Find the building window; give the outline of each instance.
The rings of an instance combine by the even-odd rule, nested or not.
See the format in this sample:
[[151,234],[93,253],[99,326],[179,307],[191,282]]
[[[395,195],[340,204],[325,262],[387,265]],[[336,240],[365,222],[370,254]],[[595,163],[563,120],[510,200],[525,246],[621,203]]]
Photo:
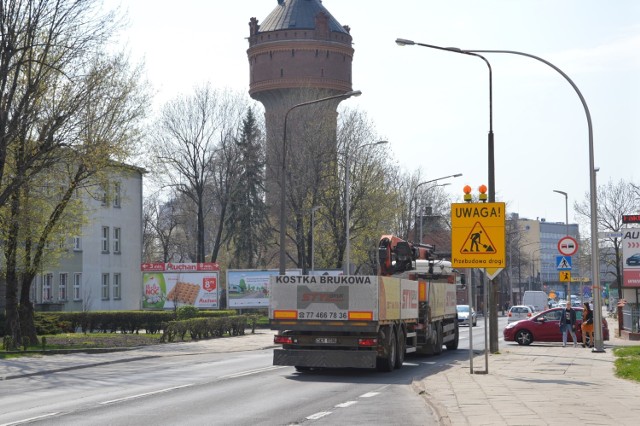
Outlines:
[[104,253],[108,253],[109,251],[109,227],[103,226],[102,229],[102,234],[101,238],[102,244],[102,252]]
[[80,251],[82,250],[81,237],[74,237],[73,240],[73,250],[76,251]]
[[43,281],[42,282],[42,301],[44,302],[48,302],[52,301],[53,274],[47,274],[42,277]]
[[108,193],[106,188],[105,187],[101,187],[100,189],[100,193],[99,195],[102,207],[107,205],[108,197]]
[[109,298],[110,293],[109,284],[109,275],[108,273],[104,273],[103,275],[102,273],[102,283],[101,290],[102,300],[108,300]]
[[113,276],[113,298],[116,299],[121,299],[121,274],[116,272]]
[[114,253],[119,254],[121,250],[120,247],[120,243],[121,229],[119,228],[114,228],[113,237],[113,249]]
[[58,299],[61,301],[66,301],[68,296],[67,290],[68,274],[66,273],[60,273],[59,278],[59,282],[58,293],[59,291]]
[[81,278],[82,274],[80,273],[76,273],[74,274],[73,293],[73,298],[76,302],[77,301],[81,300]]
[[121,186],[119,182],[114,183],[114,189],[113,206],[116,207],[120,207],[121,205]]

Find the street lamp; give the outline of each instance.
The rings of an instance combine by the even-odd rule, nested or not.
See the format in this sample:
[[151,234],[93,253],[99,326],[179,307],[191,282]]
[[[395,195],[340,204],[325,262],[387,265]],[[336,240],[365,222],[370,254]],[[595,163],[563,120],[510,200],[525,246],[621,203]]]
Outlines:
[[286,160],[287,124],[289,113],[293,110],[299,107],[337,99],[345,99],[354,96],[360,96],[362,92],[358,90],[351,91],[341,94],[304,102],[297,104],[291,107],[286,111],[284,119],[283,132],[282,157],[280,200],[280,241],[279,264],[279,275],[285,275],[286,271],[286,254],[285,245],[286,223],[286,199],[285,195],[286,177]]
[[[518,55],[528,57],[544,63],[562,75],[573,88],[581,102],[586,116],[588,131],[589,169],[590,191],[591,246],[591,269],[593,283],[594,303],[594,311],[595,345],[594,352],[604,352],[601,327],[602,323],[601,291],[599,283],[599,258],[598,254],[597,219],[597,203],[596,172],[594,156],[593,131],[591,117],[586,101],[577,86],[566,73],[550,62],[537,56],[520,51],[504,50],[470,49],[448,48],[426,45],[428,47],[468,54],[476,53],[498,53]],[[401,45],[406,45],[417,44],[409,40],[398,39],[396,42]],[[491,185],[489,189],[491,196]]]
[[[417,213],[418,204],[417,195],[417,191],[420,186],[430,183],[437,182],[437,181],[446,179],[453,178],[461,177],[464,174],[460,173],[455,174],[425,181],[421,182],[416,185],[414,189],[414,193],[416,194],[416,215]],[[415,235],[416,229],[415,224],[414,226],[414,239],[418,240],[417,239]],[[411,208],[411,204],[410,202],[409,208]],[[410,224],[409,222],[409,226],[410,228]],[[411,218],[408,219],[411,220]],[[433,185],[436,186],[438,185]]]
[[488,68],[489,74],[489,122],[488,145],[488,202],[495,202],[495,173],[494,150],[494,139],[492,113],[493,108],[492,103],[492,69],[488,60],[483,56],[477,53],[468,50],[464,50],[454,47],[444,47],[421,43],[406,39],[398,38],[395,42],[400,46],[416,45],[429,48],[446,51],[478,57],[484,61]]
[[315,215],[315,211],[319,209],[322,206],[314,206],[311,210],[311,270],[313,274],[315,271],[315,260],[314,262],[315,254],[315,237],[314,233]]
[[[417,201],[416,199],[416,213],[418,213],[418,209],[420,209],[420,236],[418,240],[418,244],[422,244],[423,232],[423,214],[424,210],[422,205],[418,206]],[[450,183],[444,183],[442,184],[436,184],[429,187],[426,189],[431,189],[436,187],[447,186],[452,184]]]
[[568,215],[568,195],[566,192],[558,190],[553,190],[553,192],[559,193],[565,197],[565,217],[566,231],[566,235],[569,236],[569,232]]
[[[345,203],[346,207],[345,230],[346,241],[345,252],[345,264],[343,267],[344,274],[349,276],[350,270],[350,160],[349,152],[345,152]],[[378,141],[357,146],[353,150],[353,152],[365,147],[370,146],[383,144],[387,144],[389,142],[385,140],[381,141]]]
[[593,285],[594,303],[594,335],[595,345],[594,352],[604,352],[602,329],[602,313],[600,280],[597,227],[598,222],[597,217],[597,202],[596,171],[594,155],[593,132],[591,117],[587,104],[582,94],[575,83],[571,80],[569,76],[556,66],[548,61],[537,56],[523,52],[507,50],[497,50],[465,49],[464,52],[474,53],[501,53],[518,55],[528,57],[539,61],[551,67],[565,78],[573,88],[581,102],[586,116],[588,131],[589,169],[590,191],[591,246],[591,263]]

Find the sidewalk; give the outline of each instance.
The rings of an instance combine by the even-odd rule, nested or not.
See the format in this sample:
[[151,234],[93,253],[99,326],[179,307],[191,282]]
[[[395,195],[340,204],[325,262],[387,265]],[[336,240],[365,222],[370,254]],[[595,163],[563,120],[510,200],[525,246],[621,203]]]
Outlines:
[[500,341],[499,354],[490,354],[488,360],[488,374],[481,374],[485,369],[485,352],[474,352],[473,366],[475,374],[470,374],[469,359],[456,361],[436,374],[414,383],[414,387],[434,410],[442,425],[636,425],[640,422],[640,383],[615,378],[613,347],[640,344],[615,337],[617,330],[611,329],[611,341],[605,342],[605,353],[595,353],[583,346],[562,348],[561,343],[544,343],[521,346],[516,343]]
[[[425,378],[413,383],[414,388],[434,410],[441,425],[637,425],[640,418],[640,384],[615,378],[613,346],[636,345],[640,343],[616,338],[617,330],[611,329],[611,341],[605,342],[605,353],[595,353],[586,348],[562,347],[560,343],[546,343],[523,346],[509,342],[500,342],[500,353],[488,355],[488,374],[480,374],[485,368],[485,354],[476,350],[473,363],[475,374],[470,374],[468,351],[464,351],[458,359]],[[257,330],[255,334],[190,343],[181,343],[151,346],[128,351],[94,354],[81,353],[12,359],[0,361],[0,381],[37,375],[55,371],[61,372],[93,365],[118,363],[140,359],[189,353],[228,352],[255,350],[273,347],[273,330]]]

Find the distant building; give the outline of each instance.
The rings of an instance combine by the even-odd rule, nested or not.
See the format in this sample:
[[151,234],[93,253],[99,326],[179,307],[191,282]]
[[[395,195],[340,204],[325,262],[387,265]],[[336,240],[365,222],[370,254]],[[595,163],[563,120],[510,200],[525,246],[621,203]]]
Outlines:
[[110,187],[102,189],[92,197],[85,193],[83,200],[88,221],[82,228],[82,233],[67,241],[69,254],[61,260],[59,266],[44,271],[35,278],[30,297],[37,311],[91,311],[136,310],[141,308],[142,294],[142,287],[140,267],[142,259],[142,189],[143,173],[142,169],[132,167],[120,170],[112,176]]

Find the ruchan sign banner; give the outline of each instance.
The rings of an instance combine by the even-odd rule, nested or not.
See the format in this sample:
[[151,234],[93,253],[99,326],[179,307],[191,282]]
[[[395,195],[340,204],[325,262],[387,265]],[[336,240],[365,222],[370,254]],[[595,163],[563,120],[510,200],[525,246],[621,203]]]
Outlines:
[[143,272],[143,309],[171,309],[182,306],[193,306],[204,309],[219,309],[219,266],[214,263],[147,263],[140,265]]

